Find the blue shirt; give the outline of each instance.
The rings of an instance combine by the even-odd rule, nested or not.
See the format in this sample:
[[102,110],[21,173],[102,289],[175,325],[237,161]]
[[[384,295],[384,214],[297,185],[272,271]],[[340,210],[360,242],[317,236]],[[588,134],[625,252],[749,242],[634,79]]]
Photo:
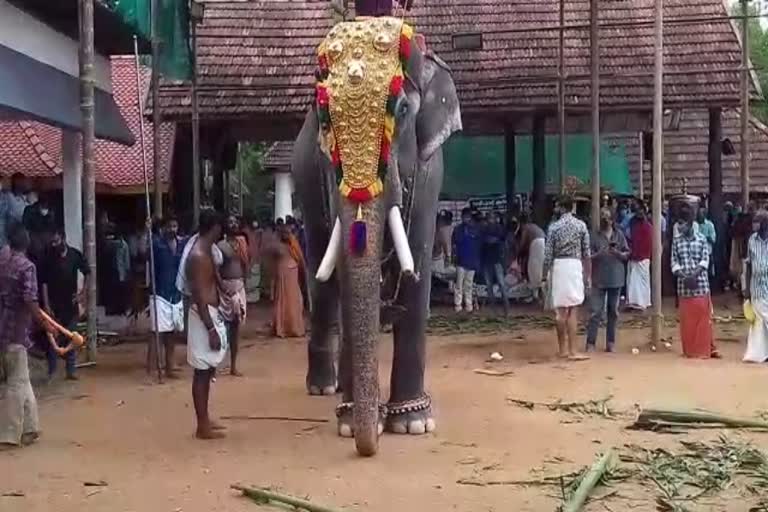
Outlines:
[[476,271],[480,269],[481,263],[481,255],[482,239],[479,230],[474,226],[462,223],[457,226],[453,232],[452,241],[455,248],[455,253],[458,266],[470,270]]
[[176,286],[176,279],[178,272],[184,247],[187,240],[177,237],[176,251],[173,252],[168,241],[165,237],[155,237],[153,240],[153,248],[155,264],[155,269],[156,291],[157,295],[171,303],[175,304],[181,301],[181,293]]

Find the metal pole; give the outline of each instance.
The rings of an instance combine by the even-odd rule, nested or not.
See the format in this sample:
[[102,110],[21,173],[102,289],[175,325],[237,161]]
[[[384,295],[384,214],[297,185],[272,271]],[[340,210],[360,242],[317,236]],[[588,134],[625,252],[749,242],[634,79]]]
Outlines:
[[[244,214],[244,199],[243,195],[244,191],[244,186],[243,182],[244,178],[244,170],[243,165],[238,165],[238,169],[239,177],[238,175],[239,185],[239,212],[241,216]],[[240,153],[240,146],[238,143],[238,156]]]
[[[134,47],[137,93],[137,102],[139,113],[139,118],[140,146],[142,158],[142,165],[145,189],[145,202],[147,215],[146,220],[150,260],[150,277],[152,294],[153,298],[157,297],[156,288],[154,257],[153,236],[151,226],[149,179],[147,165],[144,123],[144,111],[142,103],[143,89],[141,79],[141,70],[139,58],[137,37],[134,35]],[[153,319],[154,336],[152,342],[154,345],[156,357],[156,365],[158,384],[163,382],[160,348],[160,341],[158,325],[158,317],[157,302],[154,298],[152,302],[153,312]],[[150,369],[148,365],[147,370],[149,372]]]
[[652,331],[651,343],[655,346],[661,341],[661,333],[663,321],[662,300],[662,261],[663,255],[661,226],[662,220],[663,176],[663,83],[664,62],[663,57],[663,0],[655,0],[654,51],[654,93],[653,116],[653,168],[652,193],[653,247],[652,254],[653,308]]
[[599,18],[599,7],[598,0],[590,0],[590,36],[591,48],[590,52],[591,70],[591,83],[590,88],[591,92],[592,122],[592,148],[593,164],[591,176],[591,219],[592,229],[596,231],[599,227],[600,209],[601,205],[600,196],[600,122],[600,73]]
[[151,53],[151,66],[152,72],[151,89],[153,108],[152,114],[153,126],[153,152],[154,196],[154,213],[157,217],[162,216],[162,181],[161,170],[162,166],[161,157],[161,118],[160,95],[160,45],[158,25],[159,21],[159,0],[150,0],[151,21],[150,25]]
[[94,151],[95,147],[95,134],[94,53],[94,0],[79,0],[80,28],[79,64],[80,78],[80,101],[82,120],[83,199],[85,203],[84,216],[84,249],[90,272],[87,293],[87,356],[89,362],[95,362],[97,354],[97,276],[96,253],[96,207]]
[[638,136],[639,144],[639,182],[638,191],[639,199],[644,200],[644,163],[645,159],[644,144],[644,140],[643,131],[640,131]]
[[193,228],[196,230],[199,224],[201,196],[200,142],[199,108],[198,87],[197,36],[197,20],[192,18],[191,23],[192,61],[191,100],[192,104],[191,113],[192,117],[191,121],[192,133],[192,157],[193,207]]
[[558,117],[559,139],[558,154],[559,152],[559,171],[560,193],[564,192],[566,180],[566,134],[565,89],[565,18],[565,0],[560,0],[559,5],[559,18],[560,28],[559,35],[558,88]]
[[750,86],[749,53],[750,46],[749,33],[748,5],[747,0],[741,0],[742,15],[743,15],[741,26],[742,48],[741,91],[741,180],[741,187],[742,205],[746,209],[749,202],[750,174]]

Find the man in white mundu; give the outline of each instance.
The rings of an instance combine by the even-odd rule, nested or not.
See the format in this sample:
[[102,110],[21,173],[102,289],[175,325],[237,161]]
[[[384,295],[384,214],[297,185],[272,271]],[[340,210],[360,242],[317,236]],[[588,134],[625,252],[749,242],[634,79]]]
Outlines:
[[748,241],[746,274],[748,287],[744,290],[745,298],[750,298],[755,315],[755,319],[750,328],[747,343],[747,348],[743,359],[745,362],[764,363],[768,360],[768,212],[758,212],[757,219],[759,226],[757,232],[752,235]]
[[590,237],[586,224],[573,215],[574,204],[572,199],[566,197],[560,201],[559,205],[563,212],[561,217],[550,226],[545,246],[544,273],[545,279],[550,278],[552,303],[556,313],[556,323],[559,353],[560,357],[575,361],[587,359],[585,355],[579,353],[575,350],[577,339],[578,308],[585,300],[585,289],[591,286],[591,264]]

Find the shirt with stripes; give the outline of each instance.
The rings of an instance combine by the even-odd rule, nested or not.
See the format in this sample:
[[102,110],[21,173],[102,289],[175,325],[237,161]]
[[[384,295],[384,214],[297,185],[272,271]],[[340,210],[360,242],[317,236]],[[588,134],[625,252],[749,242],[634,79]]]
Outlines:
[[705,237],[693,230],[690,236],[686,236],[681,233],[673,239],[672,245],[671,268],[673,274],[681,273],[685,276],[690,276],[701,268],[705,270],[699,272],[696,278],[696,286],[692,288],[686,285],[684,278],[678,277],[677,282],[678,297],[698,297],[710,295],[709,279],[706,271],[709,267],[710,247]]
[[751,279],[750,286],[751,296],[753,300],[768,301],[768,240],[761,237],[758,233],[754,233],[749,239],[748,244],[748,261],[751,267]]

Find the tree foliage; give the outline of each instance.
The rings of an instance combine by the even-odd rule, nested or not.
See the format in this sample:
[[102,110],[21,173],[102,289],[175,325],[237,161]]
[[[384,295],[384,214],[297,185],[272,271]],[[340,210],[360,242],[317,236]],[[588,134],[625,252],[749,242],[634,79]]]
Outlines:
[[264,170],[264,159],[267,146],[263,143],[240,143],[236,168],[238,172],[242,169],[244,189],[245,187],[243,202],[244,214],[253,216],[262,221],[270,218],[272,210],[274,197],[274,190],[273,177]]
[[[749,31],[749,54],[754,73],[757,78],[764,95],[768,95],[768,31],[764,30],[761,25],[759,19],[755,18],[751,18],[748,23]],[[762,121],[768,123],[768,102],[764,99],[759,101],[753,102],[751,112]],[[750,2],[748,13],[753,16],[759,14],[761,8],[754,2]],[[732,8],[732,14],[737,16],[742,14],[740,2],[735,2]],[[740,19],[737,24],[740,25]]]

